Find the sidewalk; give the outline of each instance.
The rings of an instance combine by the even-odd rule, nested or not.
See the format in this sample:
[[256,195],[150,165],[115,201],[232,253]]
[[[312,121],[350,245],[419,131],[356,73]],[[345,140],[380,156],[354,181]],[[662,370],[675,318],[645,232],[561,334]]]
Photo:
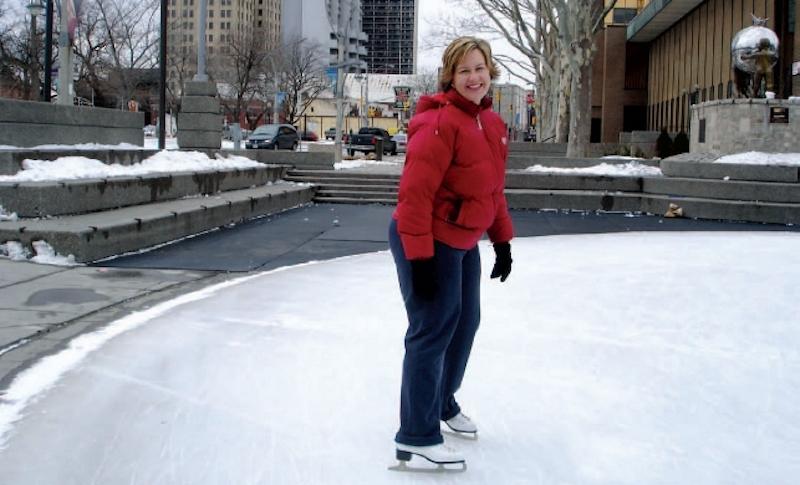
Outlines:
[[[387,227],[393,206],[311,205],[188,239],[144,253],[124,256],[89,266],[69,267],[48,266],[0,259],[0,389],[4,389],[14,375],[36,360],[63,347],[75,336],[157,303],[225,279],[299,263],[387,249]],[[517,237],[636,231],[799,231],[799,227],[705,221],[611,214],[516,211],[513,215]]]

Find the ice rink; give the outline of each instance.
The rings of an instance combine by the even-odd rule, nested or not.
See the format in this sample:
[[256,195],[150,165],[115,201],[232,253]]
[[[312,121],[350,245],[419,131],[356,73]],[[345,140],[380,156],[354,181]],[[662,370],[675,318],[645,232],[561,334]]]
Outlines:
[[417,483],[582,485],[611,484],[789,485],[800,476],[800,233],[625,233],[516,239],[512,244],[514,267],[507,283],[487,279],[494,255],[483,241],[483,318],[459,401],[481,430],[477,442],[446,436],[447,442],[465,451],[469,467],[465,473],[417,474],[387,471],[393,463],[405,315],[388,251],[298,266],[224,283],[132,315],[73,341],[69,348],[34,365],[15,380],[0,401],[0,481],[4,484],[354,484]]

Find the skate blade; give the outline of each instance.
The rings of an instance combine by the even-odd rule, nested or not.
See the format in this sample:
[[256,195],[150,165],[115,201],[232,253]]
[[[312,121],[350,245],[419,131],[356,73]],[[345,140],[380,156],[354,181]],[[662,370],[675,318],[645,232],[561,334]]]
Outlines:
[[461,462],[446,464],[436,464],[436,467],[428,467],[408,466],[406,461],[399,461],[397,465],[389,466],[388,470],[392,471],[412,473],[462,473],[467,470],[467,466],[466,462]]
[[472,441],[478,441],[478,432],[472,433],[462,432],[454,430],[447,428],[449,429],[443,429],[442,432],[445,435],[454,437],[465,440]]

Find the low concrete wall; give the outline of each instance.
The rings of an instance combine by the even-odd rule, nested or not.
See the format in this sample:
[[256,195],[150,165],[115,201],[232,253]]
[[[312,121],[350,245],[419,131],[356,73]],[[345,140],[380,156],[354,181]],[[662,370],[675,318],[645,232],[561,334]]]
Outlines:
[[333,169],[334,165],[334,152],[298,152],[282,150],[250,150],[233,150],[213,151],[214,153],[231,154],[246,157],[261,163],[280,165],[287,165],[299,169]]
[[[800,151],[800,102],[784,100],[749,99],[711,101],[691,106],[691,125],[690,152],[705,152],[721,155],[753,151],[786,153]],[[788,120],[785,122],[772,111],[788,109]]]
[[22,169],[22,163],[25,159],[40,160],[54,160],[64,157],[79,156],[101,161],[107,164],[131,165],[139,163],[157,153],[157,150],[109,150],[105,149],[97,150],[80,150],[76,149],[66,150],[62,149],[56,150],[38,150],[30,149],[8,150],[0,149],[0,175],[13,175]]
[[10,145],[20,147],[29,147],[46,144],[73,144],[83,143],[116,144],[127,143],[143,147],[144,137],[142,129],[144,125],[144,114],[108,109],[57,105],[47,103],[4,99],[0,99],[0,145]]

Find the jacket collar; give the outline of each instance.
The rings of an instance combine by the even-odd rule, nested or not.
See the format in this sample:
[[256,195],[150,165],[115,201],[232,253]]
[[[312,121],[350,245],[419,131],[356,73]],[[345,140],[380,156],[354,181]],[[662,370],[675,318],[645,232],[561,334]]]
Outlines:
[[477,116],[482,110],[491,108],[492,104],[492,100],[489,96],[485,96],[478,105],[459,94],[456,90],[451,88],[445,94],[446,99],[451,103],[463,111],[472,116]]

